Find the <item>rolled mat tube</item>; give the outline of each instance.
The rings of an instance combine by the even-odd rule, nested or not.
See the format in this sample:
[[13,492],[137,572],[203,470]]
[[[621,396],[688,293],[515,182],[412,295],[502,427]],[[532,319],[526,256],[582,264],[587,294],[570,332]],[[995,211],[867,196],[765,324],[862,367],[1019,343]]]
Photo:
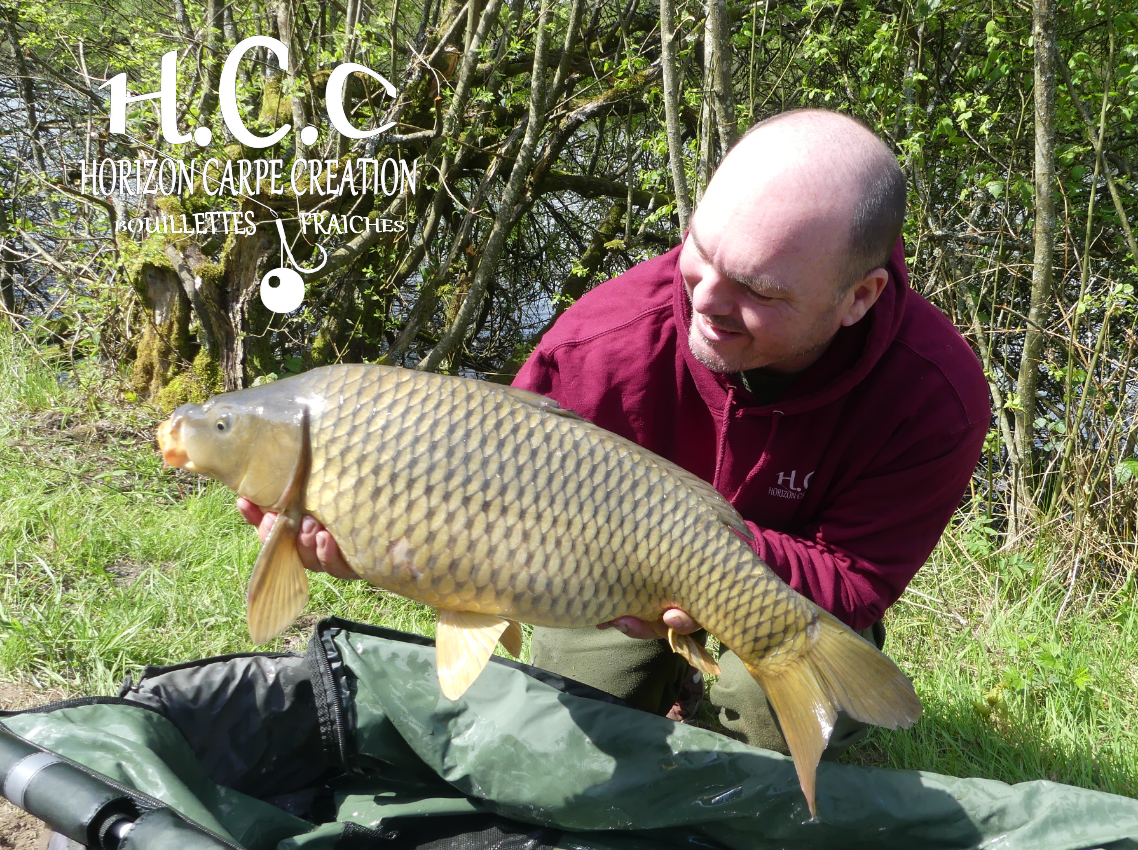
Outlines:
[[120,790],[85,772],[55,754],[36,747],[0,725],[0,790],[10,802],[48,824],[52,830],[88,847],[99,848],[103,827],[111,820],[137,816],[138,810],[131,798]]

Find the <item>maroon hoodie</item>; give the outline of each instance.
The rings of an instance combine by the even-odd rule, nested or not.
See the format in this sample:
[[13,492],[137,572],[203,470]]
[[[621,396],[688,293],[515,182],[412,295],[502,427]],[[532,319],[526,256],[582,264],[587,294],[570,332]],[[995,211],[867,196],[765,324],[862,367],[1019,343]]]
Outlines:
[[754,532],[754,550],[785,581],[857,630],[874,623],[899,596],[935,546],[967,488],[991,420],[988,390],[978,359],[950,321],[909,286],[900,242],[889,262],[890,280],[864,320],[842,329],[821,358],[804,372],[776,402],[763,406],[744,388],[737,375],[715,374],[694,359],[687,342],[692,310],[678,269],[679,247],[591,290],[560,317],[519,372],[513,384],[551,397],[598,425],[629,438],[711,482],[739,511]]

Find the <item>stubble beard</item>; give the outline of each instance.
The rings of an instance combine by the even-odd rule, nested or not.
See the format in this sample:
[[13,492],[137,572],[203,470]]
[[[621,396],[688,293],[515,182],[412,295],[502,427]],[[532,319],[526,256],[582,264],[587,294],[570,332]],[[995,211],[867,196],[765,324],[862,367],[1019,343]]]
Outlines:
[[696,360],[714,373],[725,374],[732,374],[771,366],[816,352],[827,347],[833,338],[833,334],[827,335],[824,328],[828,327],[830,320],[837,309],[837,304],[834,308],[818,320],[807,340],[793,351],[780,358],[774,360],[766,359],[748,360],[743,354],[729,359],[717,353],[713,342],[709,340],[698,330],[693,312],[689,332],[689,348]]
[[689,348],[697,361],[714,373],[735,373],[751,367],[743,367],[742,358],[736,358],[729,360],[717,354],[712,343],[700,332],[696,326],[694,316],[689,331]]

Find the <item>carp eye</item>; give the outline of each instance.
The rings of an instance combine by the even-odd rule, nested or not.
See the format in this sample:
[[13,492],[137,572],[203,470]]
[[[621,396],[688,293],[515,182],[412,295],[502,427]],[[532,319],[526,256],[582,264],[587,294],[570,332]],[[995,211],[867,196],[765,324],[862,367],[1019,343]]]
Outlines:
[[215,429],[219,432],[223,433],[229,430],[230,426],[230,417],[227,415],[218,419],[215,424]]

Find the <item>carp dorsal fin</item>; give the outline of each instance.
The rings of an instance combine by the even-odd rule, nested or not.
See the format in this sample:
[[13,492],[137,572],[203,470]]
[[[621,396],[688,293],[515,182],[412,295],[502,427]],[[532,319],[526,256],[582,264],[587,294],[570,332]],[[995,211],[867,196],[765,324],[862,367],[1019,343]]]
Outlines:
[[742,517],[736,509],[727,499],[708,482],[685,469],[667,461],[663,461],[671,467],[673,472],[678,476],[699,495],[708,506],[712,508],[720,520],[725,525],[736,531],[748,541],[754,540],[754,536]]
[[689,634],[681,634],[669,627],[667,637],[669,645],[674,652],[680,655],[692,666],[705,675],[720,676],[722,672],[718,664],[705,647]]
[[745,540],[752,541],[754,537],[741,515],[727,499],[708,482],[677,464],[653,453],[631,440],[617,434],[597,427],[613,445],[623,447],[642,460],[668,472],[690,487],[716,515],[722,523],[740,534]]
[[280,498],[274,507],[279,514],[254,566],[247,594],[247,620],[253,644],[263,644],[280,634],[294,622],[307,603],[309,590],[306,572],[295,545],[304,509],[304,492],[311,460],[311,451],[307,407],[302,409],[300,424],[300,448],[294,470]]
[[[457,700],[484,669],[496,645],[511,627],[511,621],[499,616],[449,610],[440,610],[436,634],[436,661],[441,692],[450,700]],[[517,647],[520,653],[520,639]]]
[[568,418],[586,421],[579,414],[563,406],[555,400],[531,391],[516,387],[500,387],[501,391],[522,402],[550,413]]

